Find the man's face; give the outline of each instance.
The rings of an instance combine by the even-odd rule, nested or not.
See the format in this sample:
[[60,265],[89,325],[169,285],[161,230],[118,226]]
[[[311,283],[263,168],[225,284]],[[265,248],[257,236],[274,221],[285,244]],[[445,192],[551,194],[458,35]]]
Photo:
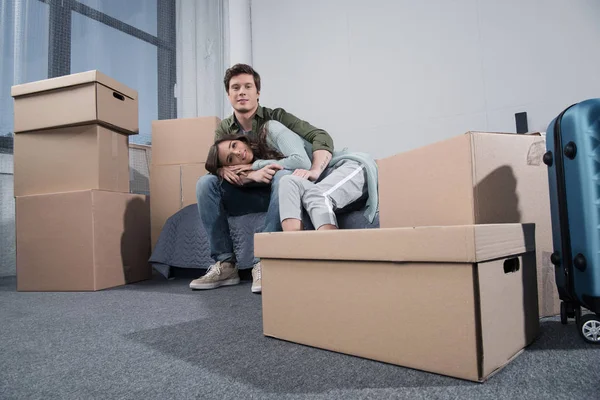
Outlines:
[[230,103],[235,110],[241,113],[252,111],[257,107],[258,103],[259,93],[255,85],[253,77],[251,74],[242,74],[234,77],[230,80],[228,96]]

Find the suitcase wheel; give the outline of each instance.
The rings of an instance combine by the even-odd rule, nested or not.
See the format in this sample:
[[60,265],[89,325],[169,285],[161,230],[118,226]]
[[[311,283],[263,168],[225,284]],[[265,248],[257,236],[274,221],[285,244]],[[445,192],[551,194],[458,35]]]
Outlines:
[[593,344],[600,344],[600,317],[594,314],[586,314],[581,317],[579,325],[579,332],[583,339],[587,342]]

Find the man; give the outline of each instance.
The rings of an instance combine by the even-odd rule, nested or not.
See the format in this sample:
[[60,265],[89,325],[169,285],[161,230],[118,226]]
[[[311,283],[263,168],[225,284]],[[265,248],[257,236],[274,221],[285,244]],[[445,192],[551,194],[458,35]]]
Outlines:
[[[266,211],[265,224],[261,232],[282,231],[279,216],[278,184],[281,177],[292,172],[283,170],[277,165],[269,165],[261,169],[247,173],[245,181],[252,181],[245,184],[240,174],[242,170],[236,166],[220,168],[217,175],[205,175],[199,179],[196,190],[198,206],[201,219],[209,239],[211,254],[216,263],[210,266],[206,274],[190,283],[191,289],[211,289],[223,286],[239,284],[240,280],[228,224],[228,215],[242,215]],[[263,107],[259,104],[261,85],[260,75],[250,66],[245,64],[237,64],[227,70],[224,79],[225,88],[234,112],[229,118],[222,120],[215,133],[215,140],[229,134],[242,134],[255,135],[266,121],[277,120],[313,145],[313,162],[310,171],[296,172],[313,181],[317,180],[331,159],[334,147],[332,138],[326,131],[317,128],[280,108],[274,109]],[[261,271],[260,260],[255,258],[252,270],[253,283],[251,289],[252,293],[261,293]]]

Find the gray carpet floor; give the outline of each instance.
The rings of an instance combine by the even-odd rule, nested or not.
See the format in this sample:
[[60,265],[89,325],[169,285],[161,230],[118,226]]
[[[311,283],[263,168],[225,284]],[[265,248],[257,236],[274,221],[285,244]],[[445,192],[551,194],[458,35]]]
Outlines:
[[20,293],[15,290],[15,277],[0,278],[0,399],[247,399],[341,399],[360,398],[383,399],[600,399],[600,346],[588,345],[582,341],[573,325],[564,326],[555,318],[543,320],[541,337],[504,369],[484,384],[474,383],[331,352],[269,338],[262,336],[261,296],[250,293],[250,283],[204,292],[190,291],[186,278],[168,281],[158,278],[137,284],[94,293]]

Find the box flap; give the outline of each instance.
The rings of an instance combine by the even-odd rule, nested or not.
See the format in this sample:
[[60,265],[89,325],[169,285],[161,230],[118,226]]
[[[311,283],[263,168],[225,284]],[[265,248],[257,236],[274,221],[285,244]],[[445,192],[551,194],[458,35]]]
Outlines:
[[137,100],[137,91],[130,88],[110,77],[96,70],[89,71],[62,76],[18,85],[12,86],[11,91],[11,96],[16,97],[62,88],[70,87],[93,82],[97,82],[114,90],[134,100]]
[[439,226],[404,228],[370,229],[263,233],[255,234],[255,257],[264,258],[328,260],[347,260],[409,262],[479,262],[527,252],[535,250],[535,224],[490,224],[484,225]]

